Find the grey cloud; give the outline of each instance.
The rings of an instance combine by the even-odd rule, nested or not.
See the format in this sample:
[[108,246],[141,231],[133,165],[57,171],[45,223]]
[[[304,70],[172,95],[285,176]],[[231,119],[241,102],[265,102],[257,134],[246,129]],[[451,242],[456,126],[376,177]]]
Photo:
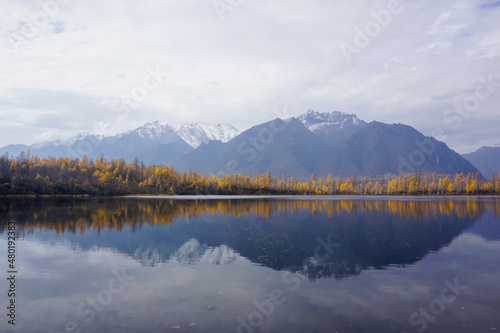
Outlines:
[[[50,22],[50,27],[20,46],[18,55],[8,49],[0,50],[6,59],[0,66],[0,73],[5,79],[0,81],[0,117],[15,117],[15,124],[25,124],[26,130],[11,131],[12,122],[0,121],[0,145],[26,141],[26,135],[47,133],[73,135],[82,129],[91,130],[98,123],[109,119],[111,104],[142,82],[146,67],[159,65],[170,73],[166,80],[132,111],[116,120],[116,130],[126,130],[154,119],[164,120],[176,126],[190,120],[206,124],[231,123],[242,129],[276,117],[275,109],[287,108],[295,116],[309,109],[355,113],[362,119],[406,123],[429,135],[436,128],[446,129],[447,142],[453,149],[462,150],[498,142],[498,136],[491,131],[478,131],[466,124],[458,132],[448,129],[442,115],[454,102],[475,89],[478,77],[500,72],[500,30],[498,2],[485,3],[479,7],[476,1],[401,1],[403,12],[391,17],[391,22],[347,63],[339,47],[341,43],[353,43],[356,27],[362,29],[374,19],[372,12],[386,11],[389,1],[381,0],[368,3],[354,2],[290,0],[285,3],[265,1],[243,1],[220,20],[211,1],[186,0],[177,2],[149,1],[145,3],[113,0],[106,2],[92,0],[84,2],[73,1],[63,6]],[[11,4],[4,1],[0,3],[0,36],[7,36],[40,9],[36,1]],[[500,119],[496,102],[500,95],[497,91],[466,123],[483,128],[500,128]]]

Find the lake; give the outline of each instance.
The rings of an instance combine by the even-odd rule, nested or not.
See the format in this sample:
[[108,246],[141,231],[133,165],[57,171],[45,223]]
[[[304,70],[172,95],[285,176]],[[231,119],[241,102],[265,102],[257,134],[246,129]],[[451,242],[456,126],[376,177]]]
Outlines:
[[[340,332],[500,332],[500,198],[496,197],[403,197],[124,197],[120,198],[0,198],[0,254],[1,332]],[[8,241],[9,221],[16,233],[14,267],[9,268]],[[15,303],[15,326],[9,323],[9,308],[12,298]],[[16,297],[7,296],[12,287]]]

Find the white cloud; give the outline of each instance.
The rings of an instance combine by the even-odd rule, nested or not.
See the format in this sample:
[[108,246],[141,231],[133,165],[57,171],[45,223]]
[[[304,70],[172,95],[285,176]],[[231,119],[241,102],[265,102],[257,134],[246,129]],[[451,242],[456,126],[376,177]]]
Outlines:
[[[338,110],[357,114],[361,119],[406,123],[429,135],[438,127],[446,132],[448,145],[459,150],[468,150],[483,144],[495,144],[500,140],[490,134],[500,127],[497,92],[464,122],[459,132],[450,128],[442,116],[457,97],[474,92],[478,77],[499,73],[500,39],[499,6],[489,6],[486,1],[401,1],[402,13],[391,16],[391,22],[347,63],[339,47],[341,43],[353,43],[356,26],[362,29],[374,19],[371,12],[385,10],[389,1],[354,2],[293,0],[285,2],[243,1],[220,20],[211,0],[161,1],[73,1],[52,8],[54,15],[30,38],[12,47],[11,36],[22,36],[28,24],[45,12],[37,1],[0,1],[0,132],[0,146],[12,143],[31,143],[40,139],[73,135],[84,130],[93,131],[99,122],[113,119],[114,131],[127,130],[153,119],[160,119],[175,125],[190,121],[205,123],[232,123],[243,129],[275,117],[274,109],[286,108],[297,115],[311,108],[326,111]],[[164,81],[128,114],[117,119],[110,106],[143,82],[148,67],[157,67],[169,73]],[[468,124],[491,130],[475,132]],[[44,0],[46,4],[54,4],[56,0]],[[470,129],[474,135],[463,135]]]

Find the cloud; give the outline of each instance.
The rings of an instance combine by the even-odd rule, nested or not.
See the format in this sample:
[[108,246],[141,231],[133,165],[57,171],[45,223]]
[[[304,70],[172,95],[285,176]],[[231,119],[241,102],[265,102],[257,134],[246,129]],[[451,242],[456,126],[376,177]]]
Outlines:
[[[362,119],[406,123],[429,135],[438,127],[446,131],[448,144],[459,151],[499,141],[476,130],[472,138],[449,129],[442,116],[457,97],[474,91],[479,77],[499,73],[500,31],[498,3],[478,3],[472,0],[444,1],[401,1],[402,12],[391,15],[390,22],[371,38],[369,44],[352,55],[352,61],[348,63],[339,46],[344,42],[353,45],[357,27],[364,32],[381,12],[387,11],[390,1],[349,2],[291,0],[285,3],[242,1],[224,13],[222,21],[211,0],[157,1],[71,1],[63,5],[54,0],[40,2],[54,4],[48,12],[36,1],[0,2],[0,72],[2,76],[0,83],[0,146],[12,143],[31,143],[40,139],[74,135],[83,130],[94,131],[97,123],[114,116],[112,106],[143,83],[148,67],[159,67],[169,75],[128,113],[117,118],[112,131],[124,131],[156,118],[178,126],[185,122],[199,122],[204,124],[231,123],[243,129],[276,117],[274,110],[285,108],[295,116],[311,109],[355,113]],[[500,126],[497,91],[474,115],[463,122],[493,128]],[[470,129],[464,125],[462,131]]]
[[484,9],[499,7],[500,5],[500,1],[498,1],[496,2],[490,3],[486,3],[480,6],[479,8]]

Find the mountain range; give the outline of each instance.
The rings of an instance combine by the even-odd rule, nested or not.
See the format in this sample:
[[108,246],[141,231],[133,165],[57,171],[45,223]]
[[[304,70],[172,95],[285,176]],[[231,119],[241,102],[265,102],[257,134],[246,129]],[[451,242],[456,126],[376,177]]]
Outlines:
[[91,158],[95,158],[103,154],[106,158],[113,159],[123,158],[129,162],[136,157],[145,163],[170,164],[188,152],[211,140],[226,142],[239,134],[239,130],[231,125],[223,125],[205,126],[192,123],[186,123],[177,130],[172,126],[157,120],[145,124],[133,130],[111,136],[106,136],[84,132],[70,139],[50,141],[28,145],[15,144],[0,148],[0,154],[8,153],[12,156],[16,156],[22,151],[30,151],[30,155],[36,155],[40,157],[56,157],[67,156],[71,158],[81,157],[85,155]]
[[471,162],[481,173],[483,175],[488,178],[494,173],[500,173],[500,147],[490,147],[484,146],[474,152],[461,155]]
[[198,171],[206,175],[215,174],[219,175],[237,173],[253,175],[266,172],[276,175],[303,177],[309,177],[313,173],[319,176],[379,176],[410,172],[436,172],[440,174],[476,173],[481,165],[481,171],[486,177],[491,174],[490,169],[499,163],[494,161],[484,164],[484,156],[490,157],[490,153],[460,155],[441,142],[431,137],[427,137],[412,127],[402,124],[388,124],[376,121],[368,123],[351,114],[340,112],[318,112],[310,110],[300,116],[274,120],[254,126],[243,132],[228,124],[207,126],[191,123],[184,124],[179,129],[160,121],[149,122],[133,130],[111,136],[82,133],[70,139],[23,145],[10,145],[0,148],[0,154],[18,155],[22,151],[41,157],[53,157],[67,156],[73,158],[85,155],[94,159],[102,154],[107,158],[124,158],[127,162],[137,158],[147,164],[151,163],[171,165],[180,170]]

